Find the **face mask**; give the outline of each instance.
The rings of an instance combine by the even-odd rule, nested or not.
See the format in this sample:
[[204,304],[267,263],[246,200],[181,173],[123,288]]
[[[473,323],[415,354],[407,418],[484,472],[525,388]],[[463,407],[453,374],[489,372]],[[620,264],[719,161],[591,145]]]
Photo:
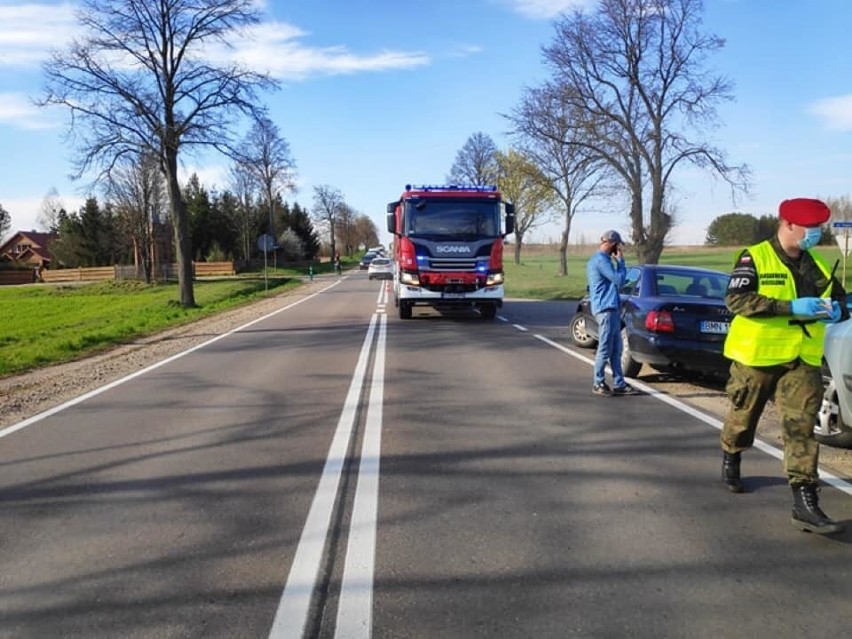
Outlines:
[[821,227],[807,227],[804,237],[798,242],[798,246],[803,250],[807,250],[817,245],[822,237],[822,231]]

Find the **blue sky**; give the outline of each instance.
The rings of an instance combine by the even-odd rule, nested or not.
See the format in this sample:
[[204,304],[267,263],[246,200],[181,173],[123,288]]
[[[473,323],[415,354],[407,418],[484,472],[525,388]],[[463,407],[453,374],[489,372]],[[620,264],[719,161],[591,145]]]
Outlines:
[[[327,184],[340,189],[353,208],[374,218],[384,242],[384,204],[398,197],[405,183],[442,183],[458,151],[472,132],[487,132],[502,149],[508,146],[506,114],[517,104],[524,88],[545,79],[540,50],[553,38],[552,20],[561,12],[594,0],[435,0],[416,2],[381,0],[268,0],[259,3],[266,19],[250,45],[237,49],[243,60],[279,78],[283,88],[263,96],[272,117],[289,143],[298,168],[298,192],[285,198],[310,207],[314,185]],[[679,224],[671,236],[673,244],[701,244],[708,224],[716,216],[734,210],[760,215],[776,213],[779,201],[795,196],[822,197],[852,195],[852,49],[848,44],[848,25],[852,23],[852,3],[844,0],[705,0],[704,28],[726,39],[726,46],[710,63],[735,83],[735,101],[720,106],[722,126],[708,135],[736,163],[745,162],[753,168],[753,194],[732,204],[728,187],[692,170],[684,170],[676,177]],[[69,181],[71,148],[65,141],[66,113],[34,108],[28,98],[38,96],[43,85],[40,65],[52,46],[60,46],[74,33],[73,2],[0,0],[0,203],[12,214],[12,230],[35,228],[44,195],[54,187],[67,208],[77,208],[85,196],[84,185]],[[585,210],[575,219],[572,241],[596,239],[606,227],[629,231],[627,216],[615,203],[606,210]],[[227,163],[218,157],[184,157],[184,173],[197,172],[207,188],[227,188]],[[557,241],[558,224],[533,231],[532,240]]]

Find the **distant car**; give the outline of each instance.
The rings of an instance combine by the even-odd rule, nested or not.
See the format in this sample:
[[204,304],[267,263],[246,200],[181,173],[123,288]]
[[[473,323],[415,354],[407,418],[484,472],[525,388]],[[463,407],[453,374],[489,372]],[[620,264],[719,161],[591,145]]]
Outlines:
[[823,444],[844,448],[852,448],[852,319],[826,327],[823,372],[825,390],[814,431],[816,439]]
[[378,256],[376,255],[378,254],[367,251],[361,259],[359,263],[359,270],[366,270],[374,258]]
[[394,273],[392,260],[386,257],[376,256],[371,262],[368,268],[368,279],[390,280],[393,279]]
[[[625,376],[636,376],[644,363],[661,372],[690,372],[726,375],[731,364],[722,354],[724,342],[733,316],[723,303],[730,274],[719,271],[695,267],[647,264],[629,267],[625,284],[621,291],[622,311],[623,369]],[[570,340],[578,346],[592,349],[597,345],[598,327],[590,308],[588,295],[579,302],[570,324]]]

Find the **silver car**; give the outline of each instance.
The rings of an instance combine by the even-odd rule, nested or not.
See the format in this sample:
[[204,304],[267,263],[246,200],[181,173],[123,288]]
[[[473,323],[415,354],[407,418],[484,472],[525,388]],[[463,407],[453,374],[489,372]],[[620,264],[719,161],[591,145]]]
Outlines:
[[368,279],[392,280],[394,275],[393,265],[393,261],[386,257],[376,256],[371,262],[368,267]]
[[826,384],[825,391],[814,432],[817,441],[832,446],[852,449],[852,319],[826,327],[825,350],[823,373]]

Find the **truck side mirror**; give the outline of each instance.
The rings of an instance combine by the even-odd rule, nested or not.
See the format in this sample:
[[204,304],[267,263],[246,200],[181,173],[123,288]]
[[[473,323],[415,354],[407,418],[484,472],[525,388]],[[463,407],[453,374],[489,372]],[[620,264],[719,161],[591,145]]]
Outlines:
[[506,202],[505,205],[505,231],[504,236],[514,233],[515,212],[515,208],[513,204]]
[[387,214],[387,229],[389,233],[394,234],[396,233],[396,223],[395,212],[396,208],[399,204],[398,200],[387,204],[386,210]]

